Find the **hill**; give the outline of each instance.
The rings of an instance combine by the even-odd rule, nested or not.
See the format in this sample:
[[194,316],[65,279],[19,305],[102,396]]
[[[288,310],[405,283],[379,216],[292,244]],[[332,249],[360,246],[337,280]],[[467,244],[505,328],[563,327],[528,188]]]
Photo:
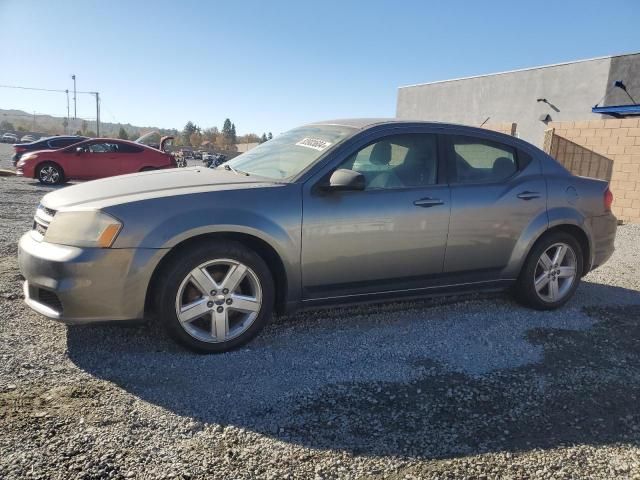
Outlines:
[[[0,134],[6,131],[30,133],[34,133],[40,135],[51,134],[75,133],[79,131],[94,137],[96,130],[96,122],[82,119],[69,119],[68,125],[65,117],[59,117],[48,115],[36,115],[20,110],[10,110],[0,109]],[[117,137],[121,127],[125,130],[129,138],[136,138],[150,131],[157,131],[164,135],[177,135],[178,131],[174,129],[165,129],[149,126],[136,126],[129,123],[125,124],[100,121],[100,137]]]

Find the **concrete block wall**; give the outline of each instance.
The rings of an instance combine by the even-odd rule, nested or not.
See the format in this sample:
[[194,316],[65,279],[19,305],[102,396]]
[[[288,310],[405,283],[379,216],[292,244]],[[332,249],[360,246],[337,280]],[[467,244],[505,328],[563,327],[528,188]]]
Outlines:
[[517,123],[507,122],[501,122],[503,123],[488,124],[482,125],[482,128],[513,136],[517,135],[516,134],[517,128]]
[[614,195],[613,212],[620,220],[633,223],[640,223],[640,118],[628,118],[626,119],[614,119],[560,122],[549,122],[550,129],[545,133],[544,149],[573,173],[600,178],[610,181],[610,187]]

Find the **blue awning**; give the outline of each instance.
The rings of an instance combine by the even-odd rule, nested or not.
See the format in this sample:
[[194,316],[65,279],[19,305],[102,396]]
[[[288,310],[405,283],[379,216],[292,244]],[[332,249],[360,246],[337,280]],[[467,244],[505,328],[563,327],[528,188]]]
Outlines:
[[630,105],[604,106],[594,106],[592,109],[592,113],[602,114],[606,115],[610,115],[616,117],[622,117],[629,116],[640,115],[640,104],[632,104]]

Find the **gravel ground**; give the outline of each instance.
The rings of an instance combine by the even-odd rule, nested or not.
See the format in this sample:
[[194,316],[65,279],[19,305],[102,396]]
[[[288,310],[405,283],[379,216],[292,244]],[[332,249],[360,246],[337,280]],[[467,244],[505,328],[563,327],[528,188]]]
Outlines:
[[153,325],[65,327],[33,313],[23,305],[16,259],[16,241],[30,226],[36,205],[46,189],[27,179],[0,178],[0,431],[0,478],[589,478],[640,478],[640,225],[619,227],[616,254],[606,265],[586,277],[572,303],[555,313],[526,310],[505,296],[471,297],[308,312],[276,319],[248,348],[217,356],[197,356],[174,345]]

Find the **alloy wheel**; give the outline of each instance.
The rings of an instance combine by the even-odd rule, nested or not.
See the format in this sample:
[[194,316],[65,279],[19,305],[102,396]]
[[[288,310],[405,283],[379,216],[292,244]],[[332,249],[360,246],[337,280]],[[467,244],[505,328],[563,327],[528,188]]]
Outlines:
[[534,284],[537,295],[544,301],[550,303],[554,303],[563,299],[570,291],[575,282],[577,273],[577,261],[575,252],[570,246],[564,243],[555,243],[545,250],[540,257],[537,263],[534,274]]
[[39,174],[39,178],[43,183],[52,184],[57,183],[60,178],[60,174],[58,170],[54,167],[50,165],[41,168]]
[[255,272],[245,265],[237,261],[229,259],[217,259],[202,264],[192,270],[181,283],[177,292],[175,304],[175,311],[180,324],[187,333],[198,340],[211,343],[225,342],[237,337],[246,331],[258,317],[262,303],[262,288]]

